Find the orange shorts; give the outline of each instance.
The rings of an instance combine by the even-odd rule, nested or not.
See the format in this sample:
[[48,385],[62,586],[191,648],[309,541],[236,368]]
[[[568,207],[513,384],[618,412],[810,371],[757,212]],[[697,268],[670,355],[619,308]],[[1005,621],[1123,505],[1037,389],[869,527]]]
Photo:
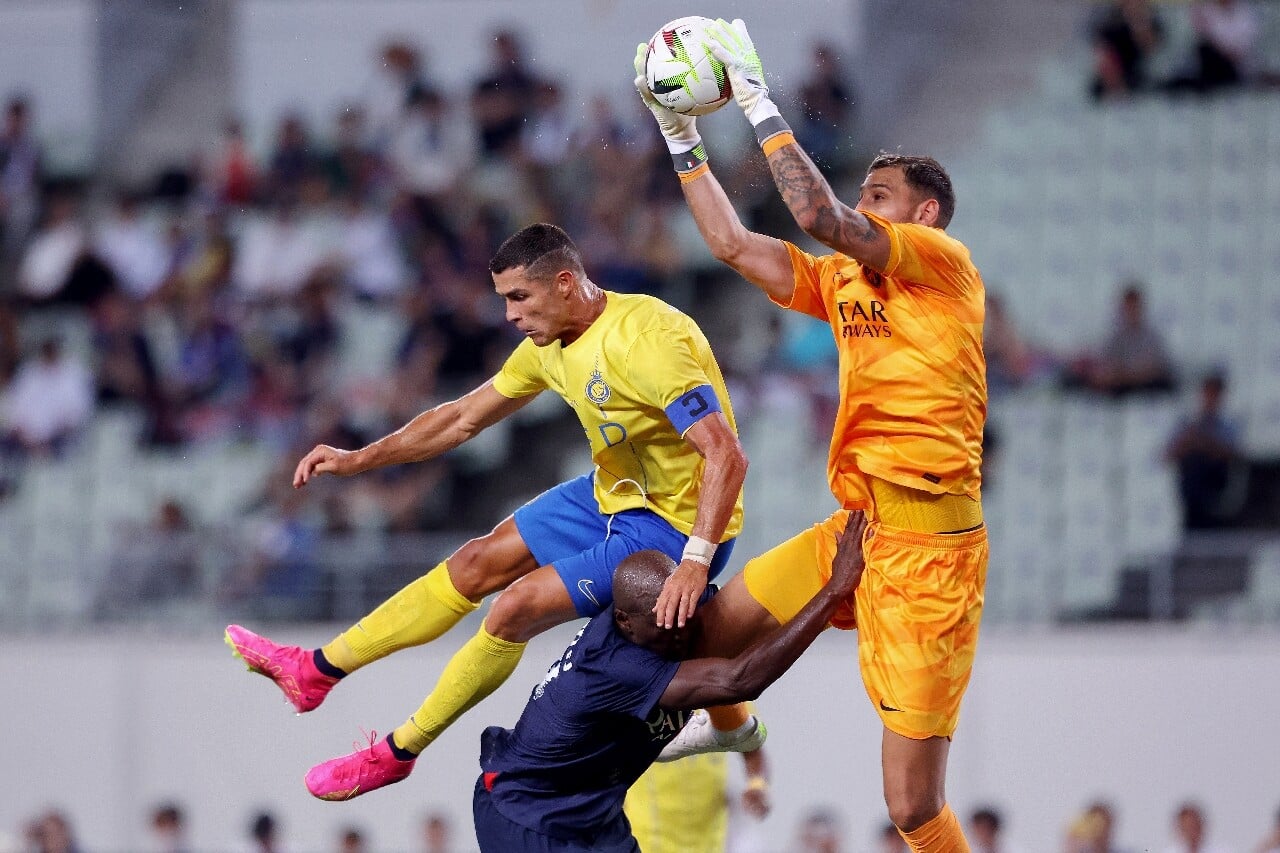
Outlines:
[[[921,534],[870,523],[862,546],[867,568],[853,597],[840,605],[831,624],[842,629],[859,628],[859,664],[864,686],[874,707],[887,728],[908,738],[950,737],[956,728],[961,700],[969,681],[976,648],[989,551],[985,527],[963,534]],[[828,580],[837,538],[847,522],[848,510],[842,510],[746,564],[743,575],[748,593],[780,622],[789,621]]]

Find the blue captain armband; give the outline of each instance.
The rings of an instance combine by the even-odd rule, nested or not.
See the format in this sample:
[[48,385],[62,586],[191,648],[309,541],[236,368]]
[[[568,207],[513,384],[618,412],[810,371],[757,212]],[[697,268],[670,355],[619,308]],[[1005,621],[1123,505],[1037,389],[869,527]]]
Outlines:
[[678,433],[682,435],[698,421],[710,414],[722,411],[721,406],[714,390],[710,384],[704,384],[687,391],[666,407],[665,411],[668,418]]

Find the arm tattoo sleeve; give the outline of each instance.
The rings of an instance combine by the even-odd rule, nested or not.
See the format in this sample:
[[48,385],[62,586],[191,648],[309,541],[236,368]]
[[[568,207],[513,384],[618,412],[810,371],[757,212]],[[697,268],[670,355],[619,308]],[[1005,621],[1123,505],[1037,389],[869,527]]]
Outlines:
[[836,199],[828,184],[808,157],[798,145],[785,145],[770,155],[768,161],[775,183],[785,203],[798,223],[813,237],[829,247],[839,250],[849,249],[872,242],[876,236],[875,228],[866,218],[847,208]]

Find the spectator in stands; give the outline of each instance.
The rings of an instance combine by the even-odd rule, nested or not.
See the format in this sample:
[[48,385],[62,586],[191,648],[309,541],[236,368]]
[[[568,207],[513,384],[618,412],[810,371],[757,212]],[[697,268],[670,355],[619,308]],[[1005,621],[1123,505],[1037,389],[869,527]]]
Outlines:
[[286,849],[280,839],[280,830],[278,822],[273,813],[266,811],[262,811],[253,816],[249,826],[249,835],[250,843],[246,853],[282,853]]
[[452,828],[451,821],[445,813],[436,811],[429,814],[424,818],[422,825],[423,832],[421,853],[456,853],[455,848],[451,846]]
[[258,168],[245,140],[242,125],[238,119],[228,119],[223,126],[222,138],[215,149],[207,155],[203,169],[203,180],[206,194],[217,204],[238,208],[252,203],[258,194]]
[[152,519],[144,524],[128,523],[118,532],[116,547],[107,562],[106,574],[92,609],[93,615],[100,619],[122,617],[173,599],[190,598],[200,590],[201,582],[200,540],[186,507],[177,498],[167,497],[160,502]]
[[275,300],[292,297],[300,290],[309,277],[321,266],[330,247],[326,243],[326,235],[303,218],[304,211],[295,200],[283,197],[274,203],[274,208],[269,216],[253,218],[245,224],[236,255],[233,277],[239,289],[251,300]]
[[137,193],[120,193],[117,198],[113,215],[98,227],[93,240],[93,251],[112,271],[121,291],[136,301],[143,301],[154,295],[164,282],[170,272],[171,262],[170,251],[160,231],[143,216],[142,199]]
[[63,811],[52,810],[42,815],[30,824],[27,831],[30,853],[81,853],[82,849],[76,840],[69,820]]
[[1277,811],[1274,823],[1271,830],[1258,844],[1254,853],[1280,853],[1280,811]]
[[449,215],[456,186],[467,164],[468,156],[457,136],[457,117],[451,114],[448,103],[437,91],[424,90],[413,93],[400,122],[395,127],[390,139],[389,160],[397,187],[407,201],[407,210],[411,217],[411,232],[408,236],[414,246],[433,237],[443,238],[452,248],[456,243],[455,226]]
[[313,147],[307,127],[301,115],[291,113],[284,116],[278,126],[274,148],[269,157],[266,178],[266,194],[271,199],[294,201],[301,197],[304,182],[319,171],[319,152]]
[[142,317],[121,294],[113,291],[103,296],[92,308],[94,357],[96,365],[96,398],[101,405],[131,404],[142,408],[148,417],[143,441],[153,445],[167,445],[177,443],[180,438],[174,416],[174,412],[160,378],[159,371],[150,341],[142,326]]
[[1241,486],[1242,459],[1239,426],[1224,414],[1226,383],[1224,375],[1214,373],[1205,378],[1201,384],[1199,409],[1195,415],[1179,424],[1166,445],[1166,459],[1177,467],[1180,493],[1183,509],[1184,526],[1189,529],[1205,529],[1228,525],[1239,510],[1244,496]]
[[1101,8],[1090,25],[1091,40],[1094,52],[1094,76],[1090,86],[1090,91],[1095,100],[1120,98],[1148,87],[1147,62],[1162,42],[1164,29],[1159,18],[1147,0],[1116,0]]
[[976,809],[970,817],[970,836],[972,853],[1013,853],[1016,849],[1005,840],[1002,833],[1003,819],[997,810],[989,806]]
[[68,192],[57,192],[48,197],[44,221],[35,233],[25,251],[18,273],[18,290],[28,302],[35,304],[50,303],[61,298],[69,282],[73,270],[86,249],[87,237],[80,215],[78,203]]
[[181,806],[174,802],[166,802],[158,805],[152,811],[150,824],[152,837],[152,853],[192,853],[186,837],[185,813]]
[[311,620],[325,618],[328,605],[319,564],[319,522],[310,515],[307,496],[287,486],[287,481],[277,477],[267,484],[265,505],[253,520],[249,553],[228,579],[222,591],[222,598],[227,601],[243,602],[261,618],[284,620]]
[[1099,800],[1090,804],[1086,809],[1070,826],[1068,830],[1064,853],[1120,853],[1120,848],[1115,846],[1114,839],[1115,816],[1113,807],[1106,801]]
[[365,198],[381,187],[380,183],[386,177],[380,155],[373,147],[369,139],[365,110],[360,104],[349,103],[339,109],[336,117],[332,143],[321,155],[321,168],[333,192],[340,197]]
[[370,141],[375,150],[384,152],[407,107],[422,94],[431,90],[423,71],[421,56],[417,48],[405,41],[393,40],[384,45],[379,54],[377,68],[364,96],[370,134]]
[[349,826],[340,830],[336,853],[369,853],[370,849],[366,842],[364,833],[357,827]]
[[175,402],[182,408],[183,432],[198,434],[202,431],[193,421],[217,421],[216,413],[204,410],[222,407],[227,409],[238,403],[247,385],[249,372],[247,355],[238,331],[229,318],[222,316],[215,306],[215,295],[205,292],[190,295],[178,301],[179,309],[175,314],[178,352],[177,360],[171,380]]
[[853,153],[849,149],[855,115],[854,108],[854,95],[847,70],[842,67],[838,46],[825,42],[813,46],[810,76],[801,85],[799,96],[801,119],[797,132],[800,141],[822,169],[829,172],[842,167],[850,160]]
[[1231,848],[1215,843],[1207,841],[1205,832],[1206,822],[1203,810],[1199,804],[1190,801],[1181,804],[1175,814],[1174,830],[1176,838],[1175,842],[1166,849],[1166,853],[1231,853]]
[[499,30],[492,38],[493,59],[491,69],[474,85],[471,104],[473,115],[477,124],[481,151],[486,158],[509,157],[516,153],[527,116],[540,82],[527,66],[518,36],[510,30]]
[[31,130],[30,103],[24,96],[16,95],[10,98],[6,106],[3,126],[0,130],[0,271],[8,272],[19,254],[37,220],[40,205],[41,149]]
[[983,346],[987,367],[987,381],[989,392],[996,393],[1011,390],[1028,385],[1046,373],[1047,359],[1041,354],[1036,352],[1020,333],[1008,311],[1003,297],[997,292],[987,290],[986,311],[983,332]]
[[1190,91],[1208,93],[1239,86],[1247,81],[1252,70],[1254,51],[1260,30],[1256,10],[1244,0],[1200,0],[1192,5],[1191,18],[1196,37],[1193,57],[1189,61],[1190,71],[1169,81],[1168,88],[1174,91]]
[[521,149],[524,159],[535,167],[546,168],[558,166],[565,162],[571,154],[574,140],[578,135],[578,116],[566,107],[561,87],[553,81],[541,81],[538,86],[532,105],[532,111],[521,138]]
[[52,337],[41,342],[37,355],[28,357],[18,369],[4,396],[4,421],[7,431],[7,440],[22,451],[41,456],[58,454],[64,450],[68,442],[85,426],[92,414],[93,387],[91,374],[81,362],[66,355],[60,339]]
[[1147,320],[1142,283],[1131,280],[1122,290],[1114,331],[1098,351],[1080,358],[1068,368],[1065,384],[1069,387],[1082,387],[1115,397],[1141,392],[1170,392],[1175,390],[1174,372],[1163,337]]
[[840,821],[836,814],[828,808],[819,807],[812,810],[806,815],[799,826],[794,850],[798,853],[840,853],[842,849]]

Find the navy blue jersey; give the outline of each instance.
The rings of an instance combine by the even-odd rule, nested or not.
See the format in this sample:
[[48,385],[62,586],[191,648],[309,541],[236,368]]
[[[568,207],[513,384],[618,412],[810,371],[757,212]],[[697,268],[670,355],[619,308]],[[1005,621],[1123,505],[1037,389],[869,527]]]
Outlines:
[[486,773],[498,773],[491,792],[495,808],[510,820],[553,837],[570,839],[599,830],[620,816],[626,792],[686,722],[689,712],[659,708],[658,701],[680,665],[627,640],[614,626],[611,607],[589,621],[534,690],[514,729],[490,727],[482,733],[481,766]]

